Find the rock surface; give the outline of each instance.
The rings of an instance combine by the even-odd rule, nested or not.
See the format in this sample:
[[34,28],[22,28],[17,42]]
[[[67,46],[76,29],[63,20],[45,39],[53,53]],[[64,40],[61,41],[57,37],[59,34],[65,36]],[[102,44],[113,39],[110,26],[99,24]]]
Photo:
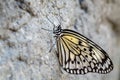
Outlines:
[[[120,1],[118,0],[55,0],[4,0],[0,0],[0,80],[120,80],[119,74],[120,72],[120,26],[120,14],[119,16],[120,10]],[[49,52],[50,49],[55,42],[54,36],[52,32],[47,30],[52,30],[54,26],[53,24],[57,25],[61,24],[63,29],[65,29],[65,28],[74,30],[82,34],[90,39],[96,43],[104,49],[108,54],[112,60],[114,65],[114,67],[113,71],[108,74],[89,73],[85,75],[71,75],[60,71],[60,67],[55,53],[56,49],[56,47],[52,48],[51,52]]]

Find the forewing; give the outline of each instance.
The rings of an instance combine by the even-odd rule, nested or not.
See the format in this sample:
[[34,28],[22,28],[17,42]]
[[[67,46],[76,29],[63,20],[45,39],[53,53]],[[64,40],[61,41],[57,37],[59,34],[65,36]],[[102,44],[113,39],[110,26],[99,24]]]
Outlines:
[[58,56],[60,64],[63,68],[63,69],[69,73],[74,74],[85,74],[89,72],[95,72],[104,74],[109,72],[113,69],[113,65],[111,60],[105,51],[102,49],[97,45],[87,38],[78,33],[71,30],[65,30],[60,34],[62,35],[58,36],[57,41],[57,47],[59,56]]

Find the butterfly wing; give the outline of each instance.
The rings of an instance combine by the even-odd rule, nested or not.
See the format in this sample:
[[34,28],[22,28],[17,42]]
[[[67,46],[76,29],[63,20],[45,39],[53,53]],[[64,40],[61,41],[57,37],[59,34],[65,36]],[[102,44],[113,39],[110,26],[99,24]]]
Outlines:
[[57,46],[59,62],[60,64],[66,72],[73,74],[85,74],[89,72],[94,72],[103,74],[108,73],[113,69],[113,65],[111,60],[106,52],[101,48],[93,42],[87,38],[80,34],[74,31],[66,29],[64,29],[60,32],[62,33],[57,37]]

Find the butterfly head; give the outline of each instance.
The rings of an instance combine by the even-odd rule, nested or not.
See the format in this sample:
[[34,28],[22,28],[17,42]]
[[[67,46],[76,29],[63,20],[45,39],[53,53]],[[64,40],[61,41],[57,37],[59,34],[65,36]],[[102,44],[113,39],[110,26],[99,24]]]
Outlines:
[[53,31],[53,32],[55,35],[59,35],[60,34],[62,29],[61,30],[61,25],[56,26],[58,27],[54,26]]

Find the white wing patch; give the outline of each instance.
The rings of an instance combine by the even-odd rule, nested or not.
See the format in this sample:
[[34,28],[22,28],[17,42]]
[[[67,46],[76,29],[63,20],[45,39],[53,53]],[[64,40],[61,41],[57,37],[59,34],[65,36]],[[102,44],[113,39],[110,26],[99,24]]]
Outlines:
[[57,44],[58,52],[59,56],[58,56],[60,64],[66,72],[73,74],[85,74],[89,72],[94,72],[104,74],[108,73],[113,69],[113,65],[112,62],[105,51],[103,50],[97,45],[85,37],[75,32],[70,31],[68,30],[69,31],[65,30],[67,31],[62,32],[60,36],[58,36],[57,40]]

